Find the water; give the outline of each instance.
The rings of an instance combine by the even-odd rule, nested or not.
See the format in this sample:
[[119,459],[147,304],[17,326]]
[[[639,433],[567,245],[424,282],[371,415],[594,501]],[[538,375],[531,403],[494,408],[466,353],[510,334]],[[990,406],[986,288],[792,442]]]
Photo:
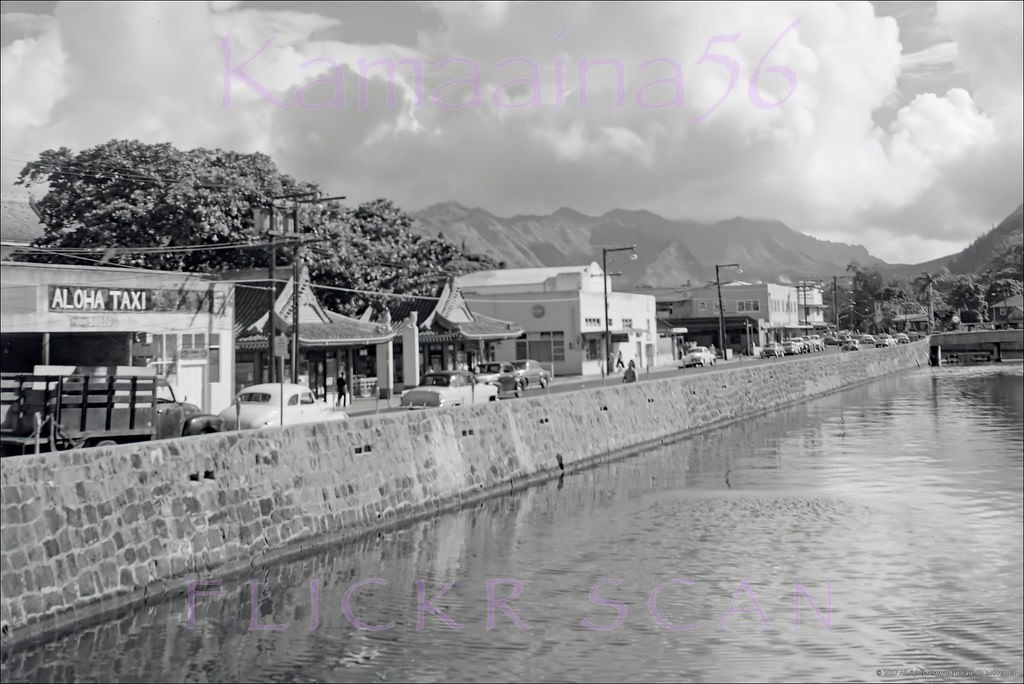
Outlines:
[[[54,681],[478,681],[501,680],[562,681],[896,681],[880,668],[1000,670],[1012,675],[925,676],[916,681],[1022,681],[1023,440],[1024,374],[1020,365],[918,370],[723,429],[321,555],[222,584],[223,596],[197,596],[191,629],[187,599],[180,598],[45,646],[8,655],[2,679]],[[420,626],[416,580],[424,580],[425,602],[451,580],[455,584],[432,604],[462,628],[425,609]],[[507,580],[491,588],[496,601],[521,588],[506,614],[497,603],[488,608],[488,580]],[[252,629],[252,587],[258,591],[256,625],[288,624],[285,630]],[[366,579],[349,594],[348,612],[355,621],[389,630],[357,630],[345,616],[345,592]]]

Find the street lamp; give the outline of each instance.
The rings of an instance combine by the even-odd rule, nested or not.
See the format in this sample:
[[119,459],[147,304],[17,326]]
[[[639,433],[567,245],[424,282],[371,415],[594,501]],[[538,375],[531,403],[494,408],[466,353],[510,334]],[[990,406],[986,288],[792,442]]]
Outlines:
[[724,308],[722,298],[720,276],[719,272],[720,268],[727,268],[731,267],[736,268],[738,273],[743,273],[738,263],[733,264],[715,265],[716,275],[716,282],[719,305],[719,328],[720,338],[719,336],[721,358],[725,359],[725,325]]
[[604,364],[602,370],[602,378],[606,377],[608,373],[608,368],[610,365],[610,333],[609,310],[608,288],[607,257],[609,253],[624,251],[632,251],[631,260],[637,261],[636,244],[630,246],[602,248],[602,274],[604,285],[604,320],[605,324],[604,343]]

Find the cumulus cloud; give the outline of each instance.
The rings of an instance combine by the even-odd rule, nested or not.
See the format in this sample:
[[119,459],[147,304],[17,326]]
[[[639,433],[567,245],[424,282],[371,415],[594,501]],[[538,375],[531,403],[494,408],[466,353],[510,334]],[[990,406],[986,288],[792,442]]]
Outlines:
[[[713,220],[739,215],[777,218],[804,232],[864,244],[875,254],[896,261],[923,260],[956,250],[1021,202],[1021,72],[1019,12],[1011,4],[940,3],[927,42],[907,51],[897,18],[877,16],[871,3],[630,3],[628,12],[618,3],[422,3],[432,20],[416,26],[416,43],[362,42],[345,20],[346,4],[313,12],[296,2],[288,12],[218,2],[183,4],[61,3],[53,17],[32,21],[4,16],[5,26],[23,26],[22,36],[3,47],[3,133],[27,154],[63,144],[76,149],[117,137],[267,152],[288,172],[358,201],[388,195],[412,210],[448,198],[503,214],[546,212],[568,205],[592,215],[617,207],[650,209],[671,217]],[[958,74],[942,87],[906,98],[899,91],[901,77],[923,71]],[[4,162],[5,187],[19,168]]]

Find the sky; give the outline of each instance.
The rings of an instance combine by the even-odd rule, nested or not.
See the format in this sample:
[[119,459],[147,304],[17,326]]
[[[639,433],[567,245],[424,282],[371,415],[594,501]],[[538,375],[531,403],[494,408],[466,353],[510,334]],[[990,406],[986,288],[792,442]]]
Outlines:
[[594,216],[613,209],[646,209],[670,218],[713,222],[738,216],[774,219],[820,239],[859,244],[889,263],[918,263],[957,252],[1013,211],[1024,197],[1024,80],[1021,1],[1013,2],[649,2],[2,2],[2,187],[4,198],[26,195],[14,182],[23,165],[48,148],[84,149],[115,139],[267,153],[281,170],[355,203],[387,196],[409,212],[449,200],[504,216],[549,213],[566,206]]

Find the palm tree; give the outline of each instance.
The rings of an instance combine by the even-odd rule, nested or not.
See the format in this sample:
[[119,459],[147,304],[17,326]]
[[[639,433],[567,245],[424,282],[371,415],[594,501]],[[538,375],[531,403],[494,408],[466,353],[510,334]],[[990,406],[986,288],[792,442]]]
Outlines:
[[915,279],[914,283],[917,287],[918,292],[927,294],[928,302],[928,333],[932,334],[934,327],[933,287],[940,277],[929,272],[924,272]]

